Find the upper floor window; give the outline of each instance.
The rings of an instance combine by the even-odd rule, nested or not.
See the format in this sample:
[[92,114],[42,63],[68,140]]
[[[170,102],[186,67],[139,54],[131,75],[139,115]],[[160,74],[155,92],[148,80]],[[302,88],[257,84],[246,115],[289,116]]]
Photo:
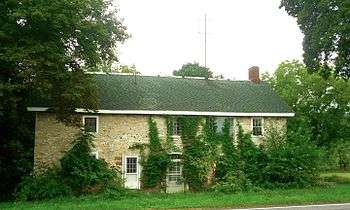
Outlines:
[[255,136],[261,136],[263,131],[263,119],[261,118],[252,118],[252,135]]
[[85,131],[95,133],[99,132],[98,131],[98,117],[96,116],[85,116],[84,115],[83,120]]
[[181,127],[179,123],[178,119],[174,118],[173,121],[173,135],[180,136],[181,134]]
[[224,117],[216,117],[215,119],[216,131],[217,133],[222,134],[223,132],[223,130],[225,123],[226,118]]

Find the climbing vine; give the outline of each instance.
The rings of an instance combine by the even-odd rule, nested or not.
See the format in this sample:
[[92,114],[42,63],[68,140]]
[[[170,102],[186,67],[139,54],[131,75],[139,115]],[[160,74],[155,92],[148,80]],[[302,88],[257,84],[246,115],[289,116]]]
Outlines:
[[[210,173],[212,169],[214,157],[212,151],[214,151],[213,142],[215,138],[215,128],[214,124],[212,120],[208,118],[203,121],[203,118],[196,117],[192,116],[188,116],[184,117],[181,117],[178,119],[180,123],[182,131],[181,136],[183,147],[183,177],[185,182],[188,186],[191,191],[197,191],[201,190],[207,186],[210,181]],[[198,132],[201,125],[203,129],[203,132]]]
[[[149,129],[149,146],[148,144],[149,149],[148,156],[142,158],[143,160],[141,163],[142,167],[143,167],[141,179],[142,183],[142,187],[145,189],[153,189],[157,191],[165,189],[166,185],[165,180],[166,182],[166,173],[171,161],[166,150],[162,145],[162,144],[156,122],[150,117],[148,121]],[[142,149],[142,147],[139,148]]]
[[220,136],[222,153],[217,163],[216,174],[215,174],[217,179],[219,180],[223,180],[224,178],[228,173],[228,172],[235,171],[237,170],[238,156],[238,152],[235,145],[234,144],[233,137],[231,131],[232,123],[232,119],[228,118],[226,118],[224,122],[224,125],[222,135]]

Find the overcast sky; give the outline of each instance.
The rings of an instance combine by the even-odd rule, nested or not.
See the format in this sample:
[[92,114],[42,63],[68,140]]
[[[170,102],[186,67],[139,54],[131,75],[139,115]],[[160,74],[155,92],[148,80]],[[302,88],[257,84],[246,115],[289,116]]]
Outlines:
[[259,66],[262,72],[268,71],[273,72],[279,63],[288,59],[302,59],[302,40],[303,36],[298,27],[294,18],[288,16],[284,9],[279,9],[280,0],[168,0],[116,0],[120,11],[119,15],[124,19],[124,23],[132,37],[119,48],[120,63],[130,65],[135,64],[138,71],[145,75],[171,75],[173,70],[178,69],[187,62],[198,62],[204,66],[204,14],[207,13],[207,65],[216,75],[221,74],[226,78],[243,80],[247,79],[247,69],[254,65]]

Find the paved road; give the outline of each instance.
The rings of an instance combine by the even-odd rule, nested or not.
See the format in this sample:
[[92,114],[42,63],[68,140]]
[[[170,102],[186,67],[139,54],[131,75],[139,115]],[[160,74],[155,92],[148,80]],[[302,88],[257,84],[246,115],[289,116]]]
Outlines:
[[278,207],[270,207],[262,208],[236,209],[234,210],[350,210],[350,203],[344,203],[342,204],[333,204],[315,205],[294,206]]

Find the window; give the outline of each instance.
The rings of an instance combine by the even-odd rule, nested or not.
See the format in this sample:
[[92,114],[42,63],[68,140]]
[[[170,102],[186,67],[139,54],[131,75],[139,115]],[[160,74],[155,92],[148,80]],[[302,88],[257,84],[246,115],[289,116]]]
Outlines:
[[126,157],[126,173],[131,174],[136,174],[137,172],[137,157]]
[[98,132],[98,117],[96,116],[84,116],[83,118],[84,128],[86,131],[96,133]]
[[168,174],[168,181],[171,182],[177,182],[177,183],[181,181],[181,163],[180,161],[176,161],[175,163],[175,160],[169,169]]
[[223,132],[223,131],[225,120],[227,118],[223,117],[216,117],[215,119],[216,131],[217,133],[222,134]]
[[263,131],[262,130],[262,118],[253,118],[252,121],[252,135],[255,136],[261,136]]
[[181,127],[177,119],[175,117],[173,120],[173,135],[180,136],[181,134]]

